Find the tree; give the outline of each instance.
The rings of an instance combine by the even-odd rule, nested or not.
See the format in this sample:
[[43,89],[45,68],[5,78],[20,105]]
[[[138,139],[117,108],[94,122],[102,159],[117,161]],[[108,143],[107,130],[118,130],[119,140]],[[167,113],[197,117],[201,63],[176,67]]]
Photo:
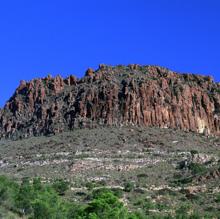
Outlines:
[[117,218],[123,219],[127,219],[129,214],[128,213],[127,209],[124,206],[122,202],[120,202],[118,198],[110,191],[105,191],[98,194],[96,193],[93,200],[89,203],[87,207],[85,208],[84,213],[85,218],[94,219],[107,219],[111,218],[112,219],[119,219]]
[[34,197],[33,198],[34,194],[33,191],[32,186],[31,186],[28,178],[24,178],[22,183],[20,187],[19,191],[16,198],[15,197],[16,206],[21,209],[21,213],[26,215],[27,214],[31,213],[31,201],[32,201]]
[[34,191],[36,191],[37,192],[42,190],[43,188],[41,181],[41,179],[39,178],[34,178],[33,181],[33,187]]
[[[0,209],[2,209],[1,206],[5,206],[2,208],[10,209],[10,211],[17,210],[15,206],[15,197],[17,197],[17,194],[19,190],[19,184],[8,178],[4,176],[0,176]],[[0,218],[4,218],[1,214],[0,217]],[[2,215],[2,212],[1,213]]]
[[41,192],[39,192],[36,199],[32,201],[33,215],[33,219],[54,219],[67,218],[67,214],[69,207],[68,203],[61,200],[61,196],[60,198],[56,192],[55,192],[53,188],[49,187],[45,187]]
[[36,200],[33,204],[33,219],[48,219],[52,218],[52,212],[50,208],[46,202],[42,202],[41,200]]

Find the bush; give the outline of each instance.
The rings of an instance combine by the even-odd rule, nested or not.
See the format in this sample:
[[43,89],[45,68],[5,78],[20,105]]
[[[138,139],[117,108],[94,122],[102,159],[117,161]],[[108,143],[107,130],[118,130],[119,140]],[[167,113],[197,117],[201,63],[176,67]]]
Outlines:
[[155,209],[155,206],[150,199],[146,198],[143,199],[141,198],[137,200],[134,204],[139,207],[143,211],[145,215],[149,215],[150,210]]
[[216,196],[216,202],[219,203],[220,203],[220,194],[219,192]]
[[86,185],[85,185],[88,190],[91,190],[95,188],[96,187],[95,183],[91,182],[87,182]]
[[25,215],[30,214],[32,209],[31,209],[32,207],[31,202],[34,198],[34,192],[32,187],[30,183],[28,178],[24,178],[22,183],[19,189],[19,191],[15,199],[16,207],[21,210],[21,213]]
[[42,186],[41,179],[40,178],[37,178],[33,179],[33,189],[36,191],[41,191],[43,188],[43,184]]
[[32,201],[33,215],[33,219],[42,219],[61,218],[67,218],[67,216],[69,208],[68,202],[65,202],[61,200],[61,199],[55,191],[50,187],[45,187],[43,191],[38,193],[37,197]]
[[0,176],[0,201],[1,199],[0,206],[2,203],[4,207],[15,213],[17,213],[21,216],[26,215],[33,219],[40,219],[63,218],[67,218],[67,213],[71,208],[69,203],[62,201],[58,194],[51,185],[43,185],[39,179],[34,179],[32,184],[28,178],[23,179],[22,183],[20,185],[5,177]]
[[109,191],[108,192],[104,191],[106,192],[99,192],[98,194],[96,193],[94,197],[95,197],[88,205],[84,210],[83,213],[83,218],[105,219],[109,219],[128,218],[129,213],[128,212],[126,208],[124,207],[123,203],[119,201],[119,200],[113,193]]
[[124,191],[127,192],[131,192],[134,188],[135,186],[133,182],[128,182],[126,183],[125,183],[124,187]]
[[194,175],[205,173],[207,169],[206,168],[203,164],[193,163],[192,162],[189,166],[189,168],[193,174],[196,174]]
[[15,198],[17,194],[19,189],[19,185],[11,180],[7,178],[4,176],[0,176],[0,205],[4,205],[6,208],[10,209],[14,209],[15,207]]
[[[113,192],[109,189],[105,188],[93,191],[91,195],[91,200],[86,204],[78,204],[66,201],[59,195],[61,190],[55,191],[54,184],[43,184],[40,179],[34,179],[32,183],[28,178],[23,180],[21,184],[15,182],[5,177],[0,177],[0,218],[10,218],[4,215],[4,209],[6,209],[16,218],[43,219],[98,219],[158,219],[156,218],[170,219],[174,218],[181,219],[195,219],[202,218],[197,212],[190,213],[193,209],[191,203],[187,202],[178,209],[177,209],[175,217],[168,215],[163,215],[160,213],[153,213],[149,210],[157,209],[164,210],[166,206],[152,203],[151,199],[146,198],[137,200],[135,204],[140,210],[135,213],[130,212],[119,199],[116,194],[121,191],[115,191]],[[216,212],[212,212],[207,215],[204,218],[216,218]],[[59,180],[59,185],[62,185]]]
[[176,211],[176,214],[179,215],[187,215],[189,210],[190,210],[191,206],[189,203],[185,203],[185,204],[180,206]]
[[190,151],[191,155],[194,155],[200,153],[196,150],[192,150]]
[[115,196],[119,197],[117,198],[122,198],[123,196],[123,190],[119,188],[112,188],[111,190]]
[[69,183],[68,182],[63,180],[64,179],[57,179],[52,185],[52,186],[56,192],[60,195],[64,195],[66,191],[67,191],[69,187]]

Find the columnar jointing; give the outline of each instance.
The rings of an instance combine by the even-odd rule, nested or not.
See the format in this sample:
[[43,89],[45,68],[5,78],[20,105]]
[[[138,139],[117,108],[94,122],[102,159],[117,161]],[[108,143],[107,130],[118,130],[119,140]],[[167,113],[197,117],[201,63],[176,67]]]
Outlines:
[[145,66],[135,65],[123,66],[119,65],[114,67],[104,65],[100,65],[99,70],[88,69],[85,75],[82,79],[77,79],[73,76],[63,79],[60,75],[53,78],[50,76],[40,79],[35,79],[29,82],[22,81],[12,97],[0,112],[0,137],[14,139],[33,136],[53,134],[80,127],[95,127],[104,125],[113,126],[124,126],[128,125],[145,126],[154,126],[164,128],[176,128],[186,131],[190,131],[215,135],[220,135],[220,84],[214,83],[211,77],[189,74],[179,74],[162,67],[154,66]]

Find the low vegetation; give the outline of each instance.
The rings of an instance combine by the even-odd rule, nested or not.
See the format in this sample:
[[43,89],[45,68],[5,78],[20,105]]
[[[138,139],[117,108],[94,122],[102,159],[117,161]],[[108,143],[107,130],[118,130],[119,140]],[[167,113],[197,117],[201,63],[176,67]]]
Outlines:
[[[68,188],[68,183],[62,180],[57,180],[52,183],[42,183],[40,179],[38,178],[31,180],[27,178],[23,179],[21,183],[15,181],[4,176],[0,176],[0,218],[19,218],[42,219],[152,219],[163,218],[170,219],[174,218],[183,219],[218,218],[211,215],[201,215],[197,212],[192,212],[190,204],[187,202],[179,207],[175,212],[169,211],[164,204],[154,203],[149,199],[138,199],[135,203],[135,205],[140,206],[139,210],[133,212],[129,210],[121,199],[117,196],[117,192],[113,192],[112,190],[105,188],[97,190],[93,190],[89,197],[87,197],[88,202],[84,204],[66,200],[63,196]],[[162,215],[159,213],[161,209],[166,209],[168,213],[167,215]],[[219,202],[219,196],[218,194],[216,201]]]
[[195,218],[211,218],[216,219],[220,218],[220,189],[219,185],[220,175],[220,154],[219,150],[220,138],[208,137],[167,129],[126,127],[128,128],[79,129],[72,132],[66,132],[56,136],[31,138],[20,141],[0,141],[0,148],[0,196],[0,218],[7,219],[29,219],[42,218],[63,219],[67,218],[86,219],[115,219],[139,219],[176,218],[180,219]]

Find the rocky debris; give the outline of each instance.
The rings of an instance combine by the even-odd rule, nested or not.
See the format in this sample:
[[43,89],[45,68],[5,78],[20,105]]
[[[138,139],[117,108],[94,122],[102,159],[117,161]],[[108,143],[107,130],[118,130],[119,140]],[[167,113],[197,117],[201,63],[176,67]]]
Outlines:
[[217,156],[201,153],[193,153],[188,152],[188,153],[183,154],[184,160],[182,160],[178,163],[177,167],[179,167],[181,169],[188,169],[190,165],[190,164],[194,163],[195,164],[202,164],[206,165],[211,166],[218,164],[219,158]]
[[52,165],[54,164],[58,165],[62,163],[66,163],[70,161],[67,159],[55,159],[53,160],[47,160],[33,161],[29,161],[21,162],[19,165],[23,167],[24,166],[35,166],[33,167],[40,166]]
[[190,195],[188,196],[193,195],[194,195],[198,193],[202,193],[207,191],[206,185],[202,185],[204,186],[189,186],[185,188],[184,189],[184,193],[186,193],[186,195]]
[[193,154],[191,160],[191,162],[195,163],[204,164],[213,163],[211,162],[216,163],[218,162],[218,157],[214,157],[213,155],[204,154],[200,153],[195,153],[197,154]]
[[220,169],[217,169],[209,171],[207,173],[203,175],[198,177],[198,181],[201,182],[206,182],[208,180],[214,180],[218,179],[216,180],[220,179]]
[[69,168],[71,173],[79,173],[84,172],[90,170],[90,171],[95,170],[113,171],[124,172],[138,169],[151,165],[155,165],[160,162],[164,162],[164,160],[160,159],[144,158],[146,159],[135,159],[127,158],[119,159],[115,160],[111,158],[106,158],[102,159],[94,157],[91,157],[87,158],[76,160],[71,164]]
[[158,66],[145,66],[137,65],[121,66],[123,65],[113,67],[101,64],[98,70],[88,69],[85,76],[81,79],[77,79],[73,76],[64,79],[60,76],[53,77],[49,75],[45,78],[39,79],[35,79],[29,82],[22,81],[14,94],[4,107],[0,112],[0,138],[6,138],[17,139],[31,136],[48,135],[54,134],[76,128],[82,128],[86,127],[91,128],[104,125],[111,126],[154,126],[162,128],[171,128],[202,133],[208,135],[220,135],[220,84],[213,82],[212,77],[189,74],[180,74]]
[[10,164],[5,160],[0,160],[0,168],[2,168],[8,166]]
[[183,188],[181,187],[172,187],[168,185],[160,185],[162,186],[151,185],[147,191],[166,191],[164,190],[171,191],[179,191]]

